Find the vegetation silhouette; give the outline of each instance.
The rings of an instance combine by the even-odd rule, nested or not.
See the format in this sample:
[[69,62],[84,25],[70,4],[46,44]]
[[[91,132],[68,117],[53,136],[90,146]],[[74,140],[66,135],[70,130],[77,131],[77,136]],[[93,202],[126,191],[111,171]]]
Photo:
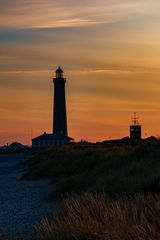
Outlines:
[[136,193],[141,192],[146,194],[149,192],[154,194],[160,192],[160,163],[159,159],[160,153],[160,141],[153,137],[140,141],[129,141],[127,138],[115,141],[108,141],[101,143],[94,144],[86,143],[78,143],[65,145],[58,148],[46,148],[39,150],[41,152],[29,161],[30,171],[22,177],[26,179],[49,179],[53,183],[53,192],[46,198],[49,200],[58,200],[65,197],[69,194],[74,193],[79,195],[84,192],[96,193],[100,192],[104,192],[113,199],[121,197],[132,196]]

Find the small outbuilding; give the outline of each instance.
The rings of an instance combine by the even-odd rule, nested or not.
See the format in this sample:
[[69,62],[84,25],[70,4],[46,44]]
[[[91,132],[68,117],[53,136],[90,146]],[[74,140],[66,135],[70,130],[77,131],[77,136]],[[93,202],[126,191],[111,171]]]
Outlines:
[[132,118],[133,123],[130,127],[130,139],[133,140],[141,140],[142,136],[141,137],[142,133],[142,128],[140,124],[139,123],[136,113],[134,113],[134,115],[133,120]]

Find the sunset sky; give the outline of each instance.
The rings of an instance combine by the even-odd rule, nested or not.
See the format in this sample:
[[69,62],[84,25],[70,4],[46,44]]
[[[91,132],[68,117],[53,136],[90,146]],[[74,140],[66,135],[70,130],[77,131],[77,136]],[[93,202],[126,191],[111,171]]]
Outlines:
[[81,139],[92,141],[120,138],[129,135],[129,127],[133,113],[138,112],[143,129],[143,138],[151,135],[160,136],[160,0],[87,0],[83,1],[75,0],[0,0],[0,145],[16,141],[20,141],[25,144],[31,144],[31,138],[46,132],[52,132],[52,121],[53,87],[52,80],[56,68],[60,65],[63,69],[67,82],[66,86],[68,127],[69,135],[77,141]]

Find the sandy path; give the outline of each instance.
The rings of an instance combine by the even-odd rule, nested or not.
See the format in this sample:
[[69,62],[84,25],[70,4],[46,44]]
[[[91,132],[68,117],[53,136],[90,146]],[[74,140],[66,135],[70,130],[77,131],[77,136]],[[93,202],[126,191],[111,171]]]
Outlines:
[[42,201],[49,191],[51,187],[47,182],[41,181],[19,181],[20,177],[25,170],[23,167],[18,167],[17,164],[26,160],[25,156],[18,154],[12,155],[0,155],[0,230],[0,239],[14,240],[23,239],[31,240],[34,239],[32,232],[32,226],[41,220],[44,216],[49,215],[53,212],[54,206],[51,204],[47,204]]

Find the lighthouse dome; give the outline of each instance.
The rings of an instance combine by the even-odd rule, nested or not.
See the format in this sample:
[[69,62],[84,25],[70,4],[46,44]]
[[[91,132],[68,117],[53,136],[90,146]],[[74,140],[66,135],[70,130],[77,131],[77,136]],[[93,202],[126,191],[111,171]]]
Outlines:
[[60,65],[56,71],[56,78],[63,78],[63,71],[60,67]]
[[59,66],[57,70],[56,69],[56,73],[63,73],[63,71],[60,66]]

